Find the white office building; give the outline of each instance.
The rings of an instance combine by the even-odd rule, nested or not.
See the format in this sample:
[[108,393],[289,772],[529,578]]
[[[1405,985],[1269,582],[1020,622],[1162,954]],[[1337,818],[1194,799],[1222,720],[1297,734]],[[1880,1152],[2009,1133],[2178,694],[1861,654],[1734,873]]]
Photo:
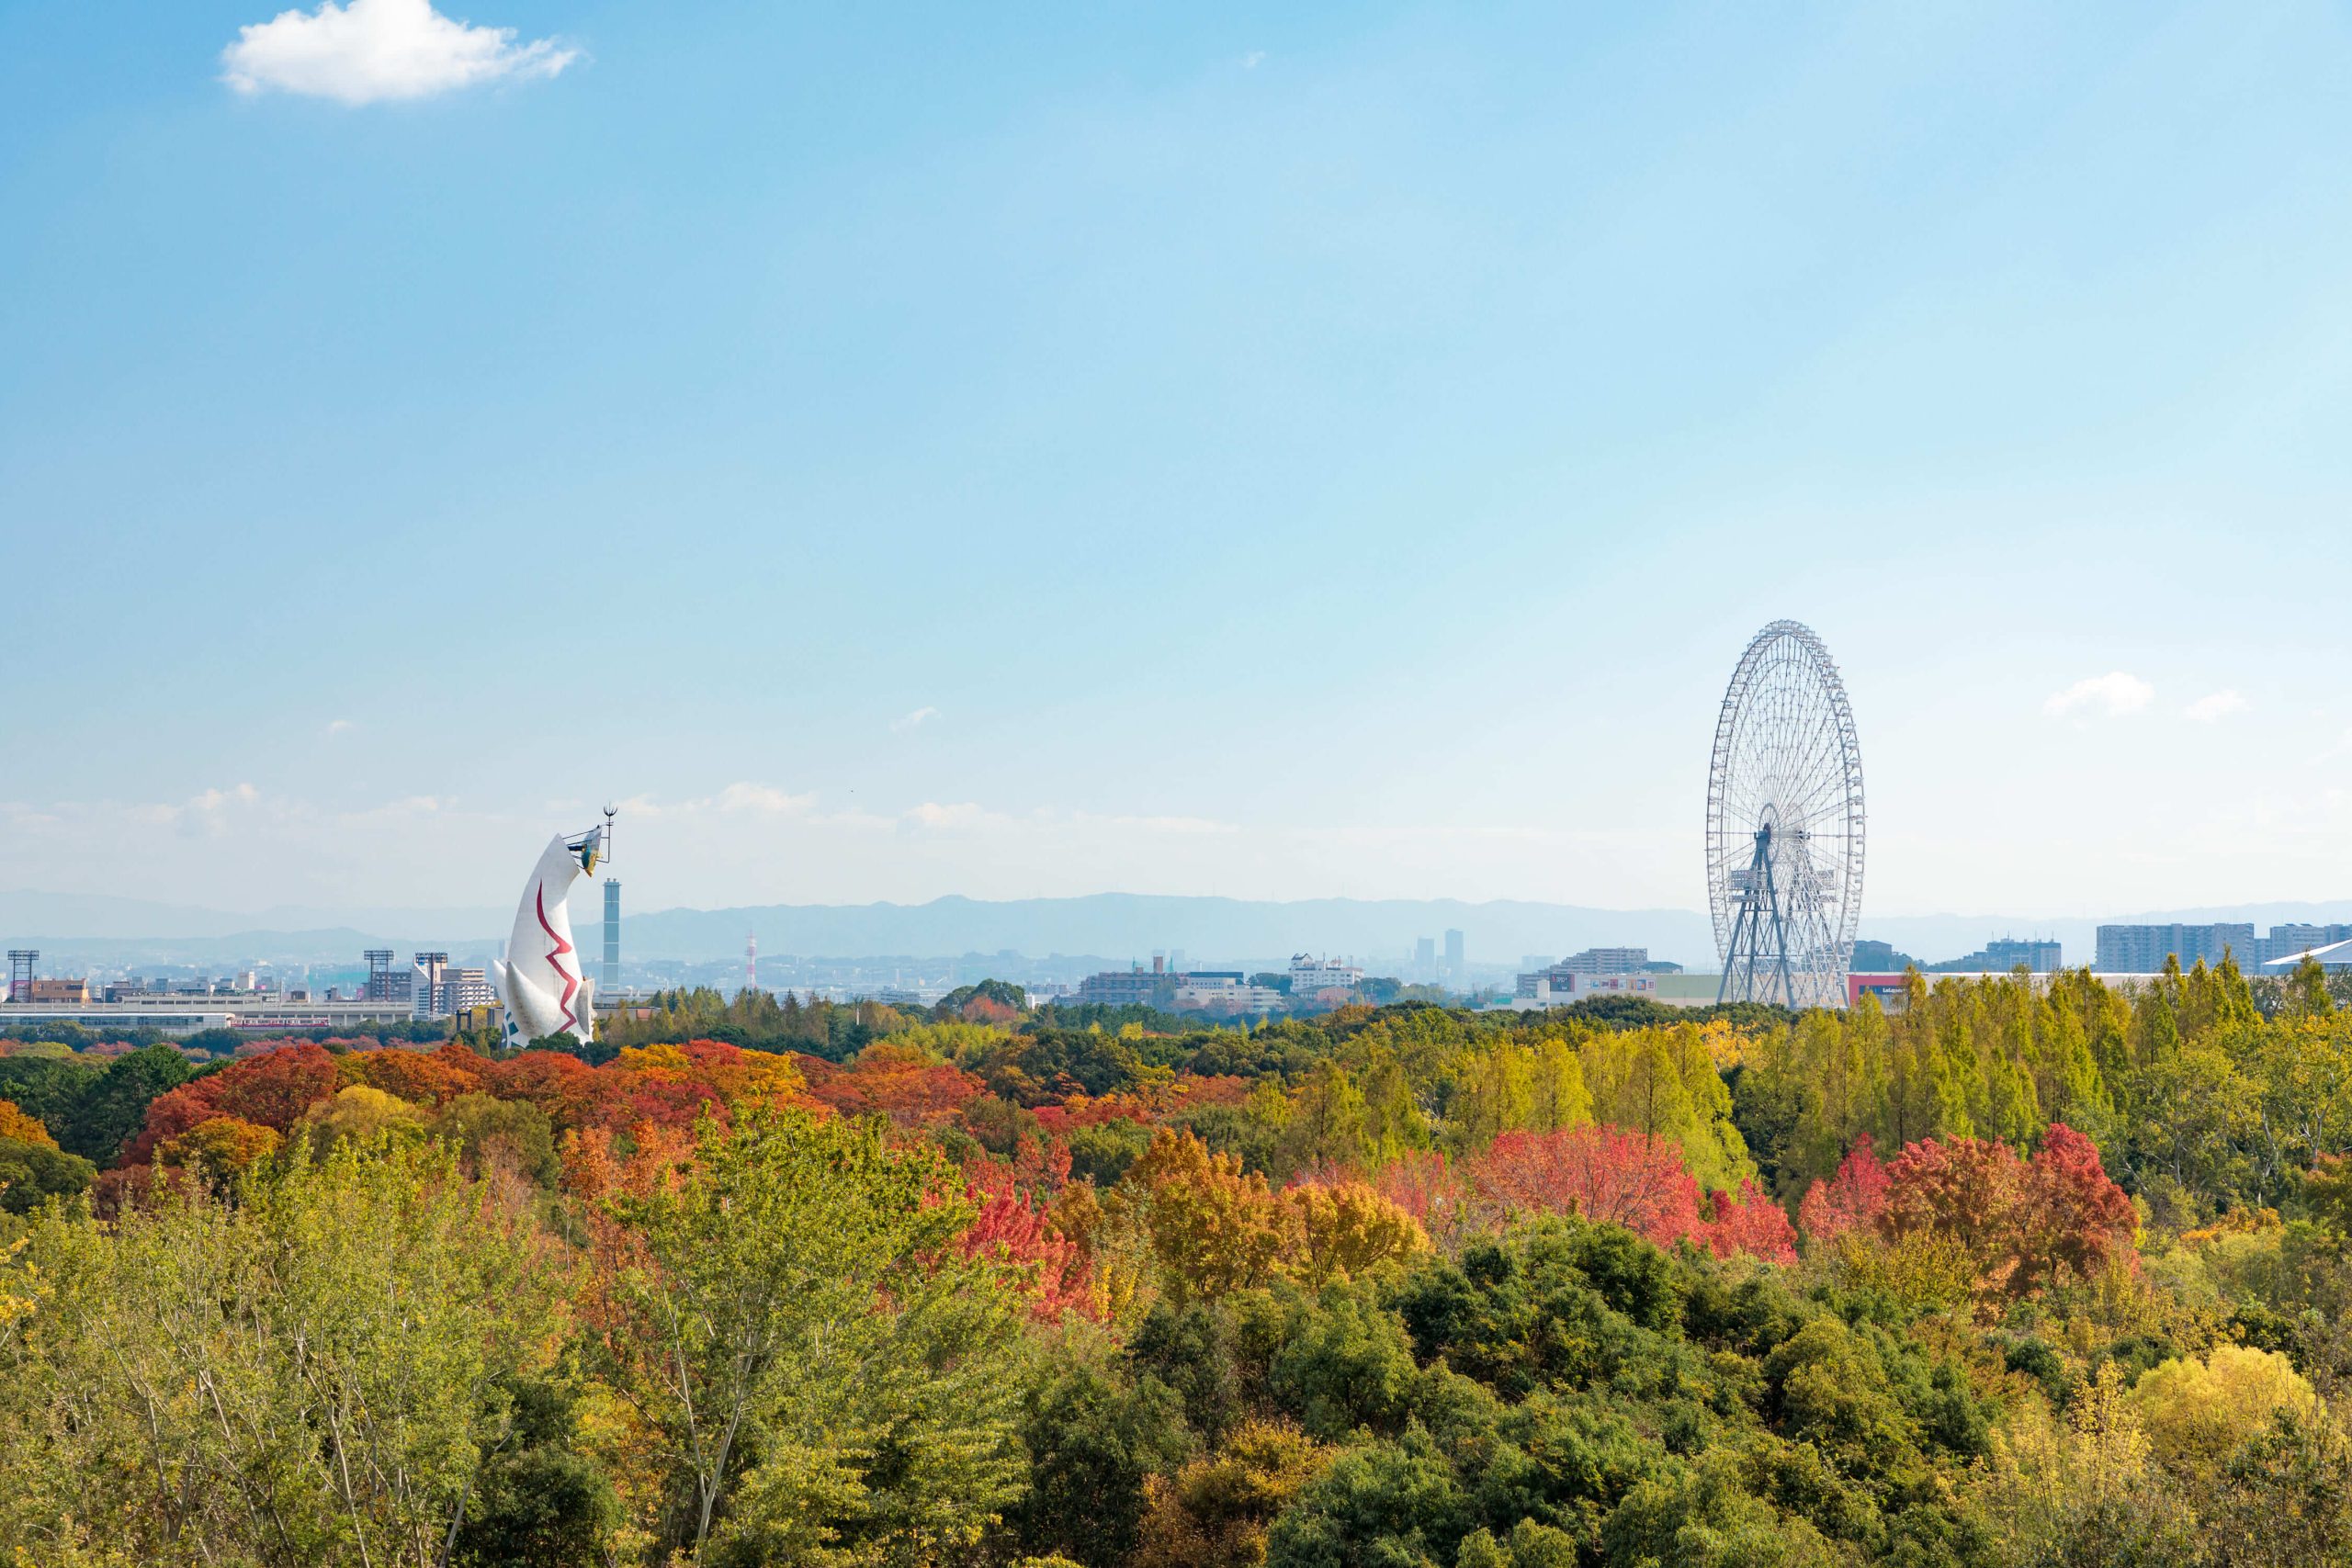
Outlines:
[[1351,991],[1361,985],[1365,972],[1360,967],[1304,953],[1294,954],[1289,966],[1290,994],[1294,1000],[1309,1000],[1326,990]]

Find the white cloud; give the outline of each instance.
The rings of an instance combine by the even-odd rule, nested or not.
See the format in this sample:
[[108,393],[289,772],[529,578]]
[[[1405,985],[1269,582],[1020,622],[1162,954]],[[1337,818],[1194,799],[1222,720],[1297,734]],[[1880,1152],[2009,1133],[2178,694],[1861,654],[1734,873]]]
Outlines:
[[223,79],[233,90],[249,95],[270,91],[331,98],[351,105],[415,98],[505,78],[550,78],[579,59],[579,52],[546,39],[518,45],[514,28],[478,27],[443,16],[426,0],[351,0],[346,6],[324,0],[316,11],[285,10],[267,22],[245,26],[222,53]]
[[617,809],[622,818],[687,818],[717,813],[755,812],[780,815],[801,815],[814,807],[817,797],[813,793],[796,795],[768,785],[739,781],[726,786],[714,795],[665,803],[646,795],[633,796],[619,803]]
[[2233,689],[2223,689],[2213,693],[2189,705],[2184,711],[2184,716],[2199,723],[2213,723],[2230,715],[2245,710],[2249,705],[2242,695]]
[[355,727],[354,721],[345,718],[335,718],[327,723],[322,732],[329,737],[351,731]]
[[1235,824],[1203,818],[1176,816],[1100,815],[1081,812],[1073,815],[1070,821],[1083,827],[1100,827],[1139,833],[1199,836],[1234,833],[1239,830]]
[[933,706],[926,705],[918,708],[891,722],[888,728],[894,734],[909,731],[939,716],[940,710]]
[[66,802],[51,808],[53,812],[80,818],[103,817],[117,808],[129,822],[142,826],[173,828],[184,835],[218,837],[227,832],[231,813],[253,808],[263,803],[259,791],[248,782],[223,788],[209,788],[184,801],[140,803],[118,808],[102,803],[95,806]]
[[799,813],[813,806],[816,798],[813,794],[794,795],[770,786],[740,782],[725,786],[717,798],[717,807],[723,811],[757,811],[774,813]]
[[2065,716],[2088,710],[2117,717],[2145,709],[2154,699],[2154,690],[2151,683],[2120,671],[2080,680],[2047,698],[2042,710],[2049,716]]
[[1267,58],[1264,51],[1252,51],[1243,56],[1241,62],[1244,70],[1253,70]]
[[395,798],[379,806],[342,814],[341,820],[350,823],[390,821],[433,815],[445,810],[447,804],[440,796],[417,795]]
[[1001,825],[1010,820],[1001,814],[989,811],[975,802],[949,803],[924,802],[902,813],[901,823],[908,828],[934,830],[956,830],[982,826]]

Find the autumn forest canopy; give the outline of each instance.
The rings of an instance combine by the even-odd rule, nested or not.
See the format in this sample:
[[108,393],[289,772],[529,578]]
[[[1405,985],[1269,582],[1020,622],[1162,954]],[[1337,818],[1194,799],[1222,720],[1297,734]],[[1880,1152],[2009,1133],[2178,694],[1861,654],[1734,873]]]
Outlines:
[[1411,1004],[1221,1028],[1136,1010],[1032,1009],[1012,987],[970,987],[927,1012],[669,992],[589,1047],[501,1051],[490,1038],[250,1041],[203,1062],[166,1042],[0,1041],[0,1549],[38,1565],[971,1565],[975,1568],[1743,1568],[1758,1565],[2352,1564],[2352,1032],[2320,971],[2251,986],[2226,962],[2120,992],[2088,975],[1912,983],[1906,1006],[1789,1015],[1754,1007],[1678,1014],[1645,1003],[1508,1014]]

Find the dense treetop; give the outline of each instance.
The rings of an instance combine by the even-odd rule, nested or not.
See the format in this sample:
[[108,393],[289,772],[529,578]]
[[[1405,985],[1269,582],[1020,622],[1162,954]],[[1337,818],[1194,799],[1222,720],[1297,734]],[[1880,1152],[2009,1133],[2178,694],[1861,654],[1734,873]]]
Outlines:
[[1234,1028],[1139,1010],[1031,1009],[1018,988],[985,982],[925,1010],[669,992],[593,1046],[499,1051],[489,1039],[0,1043],[0,1540],[38,1563],[1420,1565],[2352,1563],[2345,1401],[2352,1363],[2352,1022],[2317,971],[2257,987],[2225,963],[2120,993],[2091,978],[1915,981],[1902,1009],[1839,1013],[1610,1006],[1476,1014],[1415,1002]]

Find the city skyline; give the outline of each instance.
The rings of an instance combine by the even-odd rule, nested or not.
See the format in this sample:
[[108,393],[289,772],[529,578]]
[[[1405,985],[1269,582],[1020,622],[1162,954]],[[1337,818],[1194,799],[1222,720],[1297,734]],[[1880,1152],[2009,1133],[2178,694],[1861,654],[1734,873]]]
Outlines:
[[0,649],[40,705],[0,773],[1,885],[256,909],[281,903],[497,906],[545,838],[621,805],[616,863],[640,908],[1101,893],[1546,899],[1599,908],[1699,908],[1706,741],[1725,677],[1755,628],[1782,615],[1814,625],[1840,661],[1868,765],[1872,832],[1862,919],[1953,909],[2075,914],[2338,897],[2352,888],[2328,547],[2352,486],[2342,447],[2352,226],[2342,19],[2308,7],[1971,7],[1920,14],[1438,16],[1409,8],[823,17],[514,4],[461,19],[514,32],[480,78],[395,84],[288,74],[271,6],[81,8],[39,0],[0,15],[0,197],[35,239],[0,258],[0,503],[16,602]]

